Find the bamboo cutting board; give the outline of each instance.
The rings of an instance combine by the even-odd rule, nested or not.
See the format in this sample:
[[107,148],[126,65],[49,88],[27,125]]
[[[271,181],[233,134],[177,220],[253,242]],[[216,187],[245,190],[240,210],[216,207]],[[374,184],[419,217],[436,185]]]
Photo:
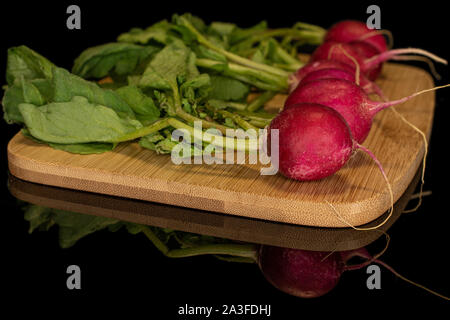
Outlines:
[[[8,144],[9,168],[12,174],[22,179],[43,184],[124,197],[267,220],[311,226],[328,227],[348,227],[348,223],[355,226],[367,223],[382,215],[390,206],[390,199],[385,182],[377,166],[367,155],[359,150],[337,174],[319,181],[303,182],[290,180],[280,175],[260,176],[260,166],[247,164],[221,165],[176,165],[171,162],[170,155],[158,155],[152,151],[143,149],[136,143],[126,143],[118,146],[114,151],[98,155],[77,155],[59,151],[31,141],[19,133]],[[420,135],[404,123],[389,109],[376,115],[370,135],[364,143],[377,157],[383,165],[393,190],[395,201],[402,195],[411,181],[422,160],[424,152],[424,143]],[[377,82],[389,99],[397,99],[420,90],[433,87],[433,81],[427,72],[414,67],[396,64],[386,64],[382,75]],[[431,92],[417,97],[395,108],[407,119],[430,137],[434,110],[435,94]],[[284,97],[277,97],[266,108],[281,107]],[[335,207],[339,215],[330,207],[329,202]]]

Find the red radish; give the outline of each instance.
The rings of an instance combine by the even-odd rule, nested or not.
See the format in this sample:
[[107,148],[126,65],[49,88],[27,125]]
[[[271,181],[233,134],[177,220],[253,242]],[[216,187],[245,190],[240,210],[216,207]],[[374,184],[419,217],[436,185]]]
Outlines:
[[281,112],[271,121],[268,132],[268,147],[270,144],[271,130],[279,129],[279,171],[288,178],[305,181],[321,179],[333,174],[345,164],[352,154],[356,147],[350,129],[342,116],[335,110],[323,105],[306,103],[308,104],[293,105],[288,109]]
[[371,100],[361,87],[350,81],[339,79],[320,79],[300,84],[288,97],[283,110],[283,112],[300,103],[315,103],[325,105],[338,111],[343,117],[349,125],[352,135],[356,142],[362,143],[370,132],[374,116],[380,111],[388,107],[402,103],[420,94],[430,91],[449,86],[447,85],[421,91],[397,100],[380,102]]
[[[342,274],[346,271],[360,269],[374,263],[381,265],[398,277],[435,295],[444,299],[449,300],[449,298],[422,286],[404,277],[398,273],[391,267],[377,258],[380,254],[374,257],[363,247],[358,249],[338,252],[324,252],[303,250],[262,245],[259,249],[257,260],[260,269],[267,280],[273,285],[280,290],[291,295],[304,298],[313,298],[322,296],[332,290],[337,284]],[[365,262],[353,265],[348,262],[355,257],[363,258]]]
[[289,92],[292,92],[297,86],[300,81],[309,73],[323,69],[330,69],[328,68],[340,69],[351,72],[355,72],[354,62],[350,65],[342,62],[333,60],[326,59],[324,60],[320,60],[311,62],[300,68],[296,72],[292,74],[289,80]]
[[[328,79],[332,78],[345,80],[358,83],[355,79],[360,75],[361,86],[364,91],[368,94],[373,93],[377,94],[384,102],[388,100],[384,95],[381,89],[375,83],[368,80],[356,70],[355,72],[350,72],[343,69],[331,68],[326,69],[320,69],[309,73],[305,75],[301,81],[303,83],[320,79]],[[425,134],[401,115],[394,108],[390,109],[404,122],[413,129],[420,134],[424,142],[425,150],[423,160],[422,176],[421,181],[420,194],[422,194],[426,164],[426,160],[428,145],[427,138]],[[415,208],[408,210],[408,212],[415,211],[421,204],[421,195],[417,204]],[[434,66],[431,64],[432,68]]]
[[348,43],[342,43],[331,41],[329,41],[324,43],[315,50],[311,57],[311,61],[326,60],[326,59],[339,61],[349,65],[356,63],[360,66],[362,73],[366,75],[372,82],[378,74],[382,63],[398,55],[405,54],[417,54],[426,56],[440,63],[447,64],[447,61],[435,55],[424,50],[415,48],[395,49],[383,52],[369,57],[373,52],[374,48],[370,49],[369,45],[358,42]]
[[[371,151],[357,143],[354,139],[346,121],[337,111],[327,106],[315,103],[300,103],[283,110],[271,121],[267,133],[268,153],[271,157],[271,138],[273,130],[278,130],[279,141],[278,146],[278,166],[280,173],[289,178],[302,181],[318,180],[329,176],[341,169],[356,150],[360,149],[372,158],[380,170],[387,185],[390,197],[391,206],[387,218],[375,227],[365,228],[364,230],[376,229],[388,221],[392,214],[394,201],[392,189],[386,174],[381,164]],[[329,203],[328,203],[339,217],[339,212]]]
[[363,41],[375,47],[379,52],[383,52],[389,50],[385,38],[382,33],[386,33],[386,30],[379,30],[369,29],[366,24],[360,21],[354,20],[345,20],[335,24],[328,30],[326,35],[324,39],[325,42],[330,41],[341,42],[345,43],[355,41]]
[[[349,43],[359,56],[363,57],[367,59],[371,58],[376,55],[380,53],[377,48],[372,45],[369,43],[362,41],[354,41]],[[382,63],[379,63],[379,64],[375,66],[367,72],[366,77],[372,80],[376,79],[380,75],[382,68]]]
[[[332,68],[327,69],[322,69],[308,73],[301,81],[300,83],[305,83],[311,81],[322,79],[340,79],[349,81],[358,84],[355,78],[355,71],[351,72],[342,69]],[[384,96],[382,92],[380,87],[362,75],[360,75],[359,80],[359,84],[364,91],[368,94],[376,94],[380,97],[384,99]]]

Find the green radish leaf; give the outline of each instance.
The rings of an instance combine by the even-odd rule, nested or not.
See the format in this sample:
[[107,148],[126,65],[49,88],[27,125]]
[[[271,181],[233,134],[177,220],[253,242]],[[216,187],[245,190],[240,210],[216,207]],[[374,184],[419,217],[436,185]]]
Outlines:
[[62,68],[54,68],[53,73],[52,86],[53,84],[54,93],[52,101],[57,102],[63,102],[70,101],[75,96],[82,96],[88,99],[90,103],[99,104],[108,107],[115,111],[119,116],[124,118],[127,117],[134,118],[134,113],[131,107],[115,92],[109,89],[103,89],[95,83],[84,79],[73,74]]
[[183,83],[180,87],[180,91],[183,97],[188,98],[191,102],[195,101],[199,101],[207,97],[209,92],[211,89],[211,83],[210,76],[204,73]]
[[30,81],[25,81],[23,77],[21,82],[24,101],[24,102],[36,105],[36,106],[40,106],[46,103],[46,101],[44,97],[40,92],[38,88]]
[[171,24],[167,20],[163,20],[152,25],[145,29],[134,28],[129,31],[118,36],[117,41],[121,42],[130,43],[147,44],[152,41],[161,44],[167,44],[169,39],[168,31],[171,29]]
[[141,77],[139,84],[142,87],[150,87],[162,90],[171,90],[177,86],[177,80],[180,76],[184,76],[187,79],[191,79],[199,74],[195,64],[195,56],[185,45],[181,46],[178,44],[171,44],[167,46],[157,54],[155,56],[149,64]]
[[83,78],[103,78],[113,71],[118,75],[127,75],[133,72],[139,64],[159,50],[159,47],[149,46],[141,46],[129,43],[107,43],[105,44],[89,48],[85,50],[76,59],[72,71],[75,74]]
[[214,75],[210,77],[211,79],[211,90],[208,96],[209,99],[213,99],[229,101],[241,101],[246,98],[250,91],[250,86],[238,80],[227,77],[216,75]]
[[117,94],[131,107],[138,117],[144,118],[148,121],[152,122],[157,120],[160,116],[160,110],[156,107],[152,98],[144,94],[141,89],[136,86],[132,85],[128,85],[120,88],[116,90]]
[[25,103],[20,104],[19,108],[27,128],[32,136],[40,140],[47,142],[65,144],[72,144],[94,142],[107,142],[114,143],[123,135],[133,132],[142,127],[142,126],[137,120],[125,119],[120,118],[112,109],[101,105],[91,103],[84,97],[75,96],[69,102],[55,102],[38,107],[34,105]]
[[20,46],[16,47],[12,47],[8,49],[6,72],[6,77],[8,85],[12,85],[20,81],[22,77],[26,80],[31,80],[41,78],[51,78],[54,65],[47,59],[26,46]]
[[208,29],[208,33],[214,33],[223,37],[225,37],[231,35],[232,33],[237,27],[236,25],[232,23],[220,22],[213,22],[209,25]]
[[229,35],[230,44],[233,45],[239,42],[249,38],[261,32],[262,31],[267,30],[268,26],[266,21],[261,21],[261,22],[249,28],[234,28],[230,34]]
[[117,144],[111,143],[99,143],[95,142],[91,143],[69,144],[62,144],[47,142],[38,139],[32,136],[26,128],[21,130],[23,135],[32,140],[38,143],[46,144],[55,149],[60,150],[71,153],[78,154],[98,154],[110,151],[112,151]]
[[4,115],[4,119],[8,124],[19,123],[17,124],[23,123],[23,118],[17,106],[25,101],[23,95],[23,91],[20,85],[12,85],[5,90],[4,95],[2,99],[2,103]]
[[17,83],[7,87],[4,93],[2,101],[4,115],[4,119],[8,124],[16,123],[20,124],[23,123],[23,118],[18,108],[19,104],[26,102],[38,105],[41,105],[47,102],[50,98],[52,94],[52,90],[50,86],[50,80],[46,79],[25,80],[22,76],[22,81],[17,81]]

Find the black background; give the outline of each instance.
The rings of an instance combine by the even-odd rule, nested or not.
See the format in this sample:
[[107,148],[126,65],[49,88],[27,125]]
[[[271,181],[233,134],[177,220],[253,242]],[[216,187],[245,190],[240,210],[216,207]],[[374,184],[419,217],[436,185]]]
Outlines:
[[[345,273],[338,286],[326,296],[310,300],[299,299],[282,293],[269,284],[255,265],[225,263],[210,257],[201,257],[172,260],[164,257],[142,236],[133,236],[123,232],[116,233],[100,232],[82,240],[69,250],[59,249],[56,229],[46,232],[27,233],[28,225],[6,189],[7,169],[6,144],[19,128],[1,122],[0,179],[2,245],[0,282],[2,291],[9,297],[3,307],[11,306],[13,301],[23,304],[14,311],[49,314],[58,306],[65,305],[70,312],[78,311],[85,312],[84,306],[89,303],[102,313],[123,309],[130,313],[141,310],[151,319],[175,318],[179,306],[186,304],[217,306],[224,304],[272,304],[272,319],[301,318],[310,310],[315,317],[330,312],[350,317],[389,313],[389,304],[403,313],[417,308],[432,307],[445,304],[442,300],[406,283],[382,270],[382,290],[367,290],[365,283],[367,276],[364,270]],[[264,19],[273,27],[291,26],[295,21],[304,21],[328,27],[336,21],[348,18],[363,20],[367,18],[366,7],[375,2],[273,1],[188,1],[180,2],[155,0],[151,1],[68,2],[60,1],[53,3],[15,1],[1,4],[0,74],[4,74],[7,47],[25,44],[60,66],[70,69],[74,58],[87,47],[114,40],[116,36],[132,27],[144,27],[175,13],[192,12],[208,22],[217,20],[235,22],[242,26],[250,26]],[[425,190],[433,190],[433,195],[426,198],[420,211],[401,217],[389,232],[392,238],[391,245],[382,259],[408,278],[449,296],[448,258],[448,194],[448,163],[445,149],[448,145],[448,135],[445,128],[449,118],[450,88],[437,92],[437,106],[428,160]],[[425,49],[445,58],[450,59],[448,11],[437,2],[428,1],[416,6],[409,2],[380,2],[382,27],[393,31],[396,48],[413,46]],[[71,264],[80,265],[82,272],[82,290],[70,291],[65,288],[66,267]],[[67,5],[80,4],[82,30],[66,29]],[[438,70],[443,77],[437,84],[450,83],[449,69],[439,66]],[[356,312],[360,306],[364,312]],[[385,244],[380,240],[379,248]]]

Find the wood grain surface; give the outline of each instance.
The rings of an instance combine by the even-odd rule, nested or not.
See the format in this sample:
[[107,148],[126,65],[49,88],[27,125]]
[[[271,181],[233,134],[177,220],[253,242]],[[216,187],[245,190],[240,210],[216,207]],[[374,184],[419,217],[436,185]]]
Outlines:
[[[136,143],[125,143],[118,146],[114,151],[98,155],[77,155],[64,152],[33,142],[19,133],[8,144],[9,168],[12,174],[22,179],[43,184],[149,201],[273,221],[319,227],[348,227],[348,223],[356,226],[367,223],[381,216],[390,207],[390,199],[385,182],[376,164],[361,151],[356,152],[344,167],[336,174],[320,181],[304,182],[290,180],[280,175],[266,176],[260,175],[260,165],[241,164],[227,165],[176,165],[172,163],[169,155],[158,155],[152,151],[143,149]],[[424,143],[420,135],[404,123],[390,110],[384,110],[376,116],[370,135],[364,143],[376,156],[382,164],[392,187],[395,201],[403,194],[421,163],[424,152]],[[433,87],[433,81],[427,72],[414,67],[397,64],[385,64],[382,75],[377,82],[389,99],[397,99],[420,90]],[[396,107],[401,114],[429,137],[431,132],[435,101],[435,93],[427,93]],[[282,107],[283,97],[277,97],[265,107],[272,109]],[[330,207],[329,202],[335,207],[340,216]]]

